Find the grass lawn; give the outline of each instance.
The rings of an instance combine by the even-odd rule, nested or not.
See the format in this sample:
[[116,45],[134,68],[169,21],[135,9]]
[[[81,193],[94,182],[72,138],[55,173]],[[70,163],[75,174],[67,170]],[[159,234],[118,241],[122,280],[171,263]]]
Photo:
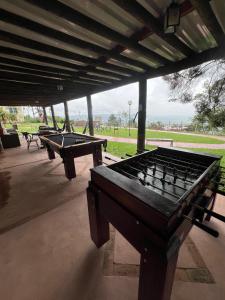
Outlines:
[[[18,123],[18,131],[21,132],[26,132],[33,133],[38,131],[39,127],[39,126],[44,125],[46,124],[43,123]],[[12,125],[10,124],[6,124],[5,127],[8,128],[12,128]],[[53,124],[51,123],[49,123],[49,126],[53,126]],[[61,126],[63,125],[59,124],[60,127],[63,127]]]
[[[134,144],[125,143],[117,142],[110,142],[109,140],[107,148],[107,152],[108,152],[118,157],[125,157],[126,152],[127,153],[132,155],[136,153],[136,145]],[[222,155],[223,157],[221,161],[221,165],[225,167],[225,149],[207,149],[201,148],[187,149],[196,152],[202,152],[209,153],[217,155]],[[152,146],[148,146],[145,148],[149,149],[153,149],[156,147]]]
[[[125,143],[121,142],[112,142],[108,141],[107,150],[107,152],[111,153],[111,154],[116,156],[119,157],[125,157],[126,153],[132,155],[134,155],[136,152],[137,148],[136,144]],[[153,146],[149,146],[149,145],[145,148],[148,149],[152,149],[156,148]]]
[[[213,137],[201,136],[186,134],[182,134],[170,132],[155,131],[147,130],[146,133],[146,138],[165,138],[172,139],[176,142],[192,143],[205,144],[222,144],[225,142],[224,141],[217,139]],[[115,135],[113,128],[107,128],[103,130],[95,130],[95,134],[97,135],[101,135],[117,137],[129,137],[128,130],[129,129],[124,128],[120,128],[116,130]],[[32,133],[33,132],[37,132],[40,125],[45,125],[41,123],[21,123],[17,125],[20,132],[25,131]],[[137,129],[131,129],[131,138],[137,138]],[[76,127],[75,130],[77,132],[83,132],[83,128],[79,127]],[[6,128],[9,128],[13,126],[9,124],[6,124]],[[53,126],[53,123],[49,123],[50,126]],[[58,125],[61,127],[64,125],[60,124]]]
[[[155,131],[147,130],[146,133],[146,138],[163,138],[172,139],[176,142],[192,143],[213,144],[222,144],[225,142],[224,141],[211,137],[186,134],[182,134],[170,132]],[[114,128],[106,128],[108,129],[100,130],[95,130],[95,134],[97,135],[101,135],[117,137],[124,137],[128,138],[129,134],[128,129],[124,128],[120,128],[114,132]],[[137,138],[137,129],[131,129],[131,138]],[[76,126],[75,131],[79,132],[83,132],[83,128],[79,128],[77,127]]]

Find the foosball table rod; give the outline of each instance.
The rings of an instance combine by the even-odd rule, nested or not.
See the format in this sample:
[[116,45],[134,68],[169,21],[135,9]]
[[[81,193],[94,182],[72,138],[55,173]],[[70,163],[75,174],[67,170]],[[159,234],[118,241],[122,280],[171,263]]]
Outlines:
[[188,217],[190,216],[183,215],[184,218],[194,225],[206,232],[214,237],[218,238],[217,237],[219,236],[219,232],[210,227],[205,225],[193,218]]

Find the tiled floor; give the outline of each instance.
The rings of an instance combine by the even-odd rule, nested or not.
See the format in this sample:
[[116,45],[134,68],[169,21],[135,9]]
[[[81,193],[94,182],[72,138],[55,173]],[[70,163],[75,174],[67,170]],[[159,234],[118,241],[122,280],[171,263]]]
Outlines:
[[[68,201],[45,213],[36,217],[29,221],[0,235],[0,299],[7,300],[131,300],[137,299],[138,278],[126,276],[104,276],[103,271],[104,248],[97,250],[91,240],[89,234],[88,215],[85,190],[89,179],[89,168],[93,166],[91,156],[77,158],[77,173],[82,179],[83,184],[79,185],[75,180],[68,184],[61,170],[61,159],[57,158],[54,164],[59,164],[59,169],[56,168],[53,175],[49,173],[41,180],[37,171],[40,167],[47,172],[49,164],[46,153],[42,150],[39,152],[34,149],[28,153],[25,148],[17,149],[6,150],[4,154],[0,154],[0,171],[9,171],[11,177],[8,197],[17,197],[20,202],[25,192],[21,187],[22,179],[26,176],[27,196],[31,196],[33,203],[52,197],[52,201],[56,201],[62,197],[67,197]],[[220,236],[217,240],[196,228],[192,230],[190,236],[215,280],[215,284],[195,283],[175,281],[173,291],[172,300],[188,300],[192,299],[205,300],[225,300],[225,224],[212,219],[212,225],[220,231]],[[217,198],[216,210],[225,214],[225,200],[222,196]]]

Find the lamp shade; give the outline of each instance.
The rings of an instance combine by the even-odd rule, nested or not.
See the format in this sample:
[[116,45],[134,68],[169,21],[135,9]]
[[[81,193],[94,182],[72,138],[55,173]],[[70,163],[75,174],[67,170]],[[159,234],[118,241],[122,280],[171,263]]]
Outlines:
[[57,86],[57,90],[59,91],[63,91],[63,85],[59,84]]

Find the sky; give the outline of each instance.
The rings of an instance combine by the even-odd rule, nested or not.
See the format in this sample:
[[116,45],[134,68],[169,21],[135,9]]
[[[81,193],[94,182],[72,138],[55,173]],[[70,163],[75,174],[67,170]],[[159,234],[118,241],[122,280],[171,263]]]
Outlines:
[[[147,89],[147,121],[162,121],[167,122],[172,121],[186,122],[191,121],[195,111],[193,104],[189,104],[173,103],[168,101],[170,93],[169,87],[162,77],[148,80]],[[131,113],[134,116],[138,109],[138,83],[134,83],[118,88],[104,92],[92,95],[93,115],[111,114],[112,113],[117,114],[124,111],[128,112],[128,101],[132,100]],[[80,98],[68,102],[69,112],[71,116],[81,116],[87,114],[86,98]],[[64,116],[64,111],[63,104],[54,105],[55,113],[57,115]]]

